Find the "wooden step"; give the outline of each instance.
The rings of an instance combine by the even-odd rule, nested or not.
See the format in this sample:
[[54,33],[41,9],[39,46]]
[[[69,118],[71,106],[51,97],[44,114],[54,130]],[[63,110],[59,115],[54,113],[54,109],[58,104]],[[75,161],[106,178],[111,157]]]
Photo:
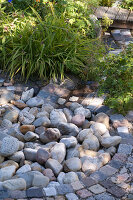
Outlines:
[[95,14],[96,15],[98,19],[102,19],[105,15],[106,16],[114,21],[112,25],[111,23],[111,27],[122,28],[126,28],[133,29],[133,11],[128,10],[126,9],[114,7],[105,7],[101,6],[96,9]]

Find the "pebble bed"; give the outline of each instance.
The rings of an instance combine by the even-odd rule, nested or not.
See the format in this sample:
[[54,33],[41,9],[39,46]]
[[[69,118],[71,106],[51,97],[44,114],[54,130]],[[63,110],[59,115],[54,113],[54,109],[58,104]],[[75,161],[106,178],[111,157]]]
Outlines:
[[0,199],[30,199],[35,200],[39,199],[54,200],[76,200],[80,199],[91,200],[117,200],[124,199],[133,200],[133,137],[132,133],[133,127],[133,111],[131,111],[125,116],[118,114],[113,114],[112,110],[103,105],[105,96],[98,97],[96,89],[97,85],[93,82],[89,82],[81,89],[77,89],[71,84],[62,85],[51,83],[41,88],[37,94],[34,88],[27,88],[17,96],[16,92],[18,87],[7,85],[1,81],[1,96],[0,100],[1,104],[0,111],[1,118],[0,119]]

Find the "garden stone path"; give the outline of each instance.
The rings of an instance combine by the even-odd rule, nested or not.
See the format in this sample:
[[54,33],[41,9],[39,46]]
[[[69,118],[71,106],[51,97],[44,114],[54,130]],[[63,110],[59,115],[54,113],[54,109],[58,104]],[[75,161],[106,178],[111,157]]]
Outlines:
[[106,31],[103,37],[103,41],[104,40],[106,45],[111,48],[108,53],[117,55],[118,54],[131,43],[133,43],[133,31],[132,31],[128,29],[113,29],[111,27],[107,33]]
[[21,191],[17,190],[15,191],[3,189],[1,181],[0,184],[0,200],[7,199],[17,199],[21,200],[23,199],[40,200],[44,199],[45,200],[83,200],[133,200],[133,138],[132,133],[133,111],[132,111],[125,117],[119,114],[113,114],[111,109],[103,104],[106,96],[98,97],[97,92],[98,84],[94,82],[89,81],[83,84],[79,85],[79,80],[75,79],[74,81],[66,79],[63,83],[59,84],[60,83],[53,84],[52,82],[45,86],[41,87],[41,83],[39,86],[35,83],[30,86],[25,86],[22,84],[17,85],[10,83],[6,84],[6,80],[0,80],[1,86],[0,91],[1,96],[0,100],[1,104],[9,104],[13,94],[15,94],[15,100],[17,101],[21,95],[22,92],[28,89],[33,88],[35,89],[35,95],[43,100],[48,103],[57,108],[64,108],[64,99],[66,99],[65,106],[69,106],[70,102],[70,96],[72,102],[77,102],[81,104],[86,108],[89,108],[92,114],[92,117],[98,113],[104,112],[110,117],[110,121],[112,126],[112,135],[115,134],[122,137],[121,141],[116,152],[108,163],[94,172],[90,174],[83,174],[79,172],[79,180],[76,181],[69,184],[56,184],[49,188],[41,188],[33,187],[26,190]]

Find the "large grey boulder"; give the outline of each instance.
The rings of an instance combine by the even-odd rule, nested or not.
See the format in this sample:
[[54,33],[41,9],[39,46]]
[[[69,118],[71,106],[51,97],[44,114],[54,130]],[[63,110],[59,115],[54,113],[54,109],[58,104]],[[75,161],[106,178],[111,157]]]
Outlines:
[[26,160],[29,160],[33,162],[37,162],[36,161],[37,150],[35,149],[29,148],[25,148],[24,151],[24,153]]
[[74,111],[74,114],[77,115],[82,115],[86,117],[84,118],[90,118],[91,117],[91,113],[89,109],[86,109],[82,107],[78,107],[80,108],[76,108]]
[[17,170],[16,174],[20,174],[25,173],[31,171],[31,168],[29,164],[26,164],[24,165],[20,168]]
[[102,160],[96,157],[89,157],[86,159],[87,158],[83,158],[82,170],[83,172],[87,172],[89,174],[97,170],[101,167],[103,166],[103,164]]
[[78,176],[75,172],[69,172],[65,174],[63,181],[64,184],[70,184],[74,182],[79,181]]
[[106,133],[108,131],[106,127],[103,123],[96,122],[94,123],[89,127],[94,131],[94,134],[98,132],[101,136],[102,135]]
[[21,100],[25,102],[29,100],[29,99],[33,97],[34,93],[34,89],[32,87],[32,89],[25,91],[22,93]]
[[44,174],[40,175],[36,174],[33,176],[32,186],[35,187],[46,187],[49,183],[49,178],[43,175]]
[[93,130],[91,129],[84,129],[80,131],[77,137],[77,138],[79,142],[83,142],[87,137],[90,137],[88,136],[93,134]]
[[41,142],[45,143],[44,144],[55,141],[58,141],[61,136],[60,131],[56,128],[48,128],[47,130],[40,134],[40,138]]
[[50,104],[46,104],[48,103],[44,104],[43,103],[41,110],[41,112],[46,112],[50,114],[50,112],[55,108]]
[[43,174],[38,171],[28,171],[30,172],[22,173],[21,173],[17,175],[19,178],[23,178],[25,180],[26,184],[26,188],[28,188],[32,187],[32,182],[35,175],[41,175]]
[[68,136],[70,137],[62,138],[60,141],[60,142],[65,144],[66,148],[71,148],[76,146],[77,145],[77,141],[76,137],[72,136]]
[[15,174],[16,169],[17,168],[13,165],[10,166],[4,167],[0,169],[0,181],[2,181],[2,182],[6,180],[11,179],[14,174]]
[[76,194],[72,193],[68,193],[65,195],[67,200],[79,200],[78,196]]
[[47,116],[42,116],[44,117],[40,117],[35,120],[33,124],[35,127],[43,126],[48,127],[49,127],[51,123]]
[[107,137],[103,138],[102,137],[101,144],[102,146],[106,148],[110,148],[109,147],[118,145],[121,141],[121,137],[119,136],[111,136],[113,137],[109,137],[105,138]]
[[65,122],[66,124],[67,120],[65,115],[61,110],[55,109],[51,111],[50,116],[51,124],[55,127],[57,127],[59,123],[64,122]]
[[74,171],[75,172],[80,170],[81,168],[81,161],[78,157],[74,157],[72,158],[71,158],[65,161],[64,165],[64,169],[66,172],[70,171]]
[[102,113],[98,113],[94,118],[95,123],[96,122],[102,123],[107,127],[105,128],[109,128],[109,116],[107,114],[100,112]]
[[44,104],[44,100],[42,98],[36,97],[32,97],[34,98],[30,98],[26,103],[29,107],[39,107],[43,105]]
[[72,102],[74,103],[71,103],[70,108],[71,111],[73,111],[78,108],[80,107],[84,107],[82,105],[76,102]]
[[0,130],[0,144],[1,142],[5,137],[9,137],[10,136],[6,133],[8,133],[6,129],[6,131]]
[[38,112],[39,112],[37,107],[34,107],[30,109],[29,112],[29,113],[33,115],[37,118]]
[[46,161],[50,158],[50,153],[46,150],[42,148],[39,148],[37,152],[36,159],[39,164],[44,165]]
[[34,93],[34,89],[32,87],[31,89],[26,91],[22,93],[21,100],[25,102],[29,100],[29,99],[33,97]]
[[27,111],[22,111],[21,113],[20,111],[19,117],[19,121],[24,125],[33,124],[31,123],[35,120],[35,116],[31,114]]
[[80,114],[73,116],[71,122],[77,126],[79,127],[83,126],[83,125],[85,121],[85,116]]
[[48,159],[45,165],[46,168],[49,168],[53,171],[56,176],[61,172],[63,167],[62,166],[57,160],[53,159],[49,158],[51,159]]
[[55,188],[56,187],[52,187],[50,186],[46,188],[43,188],[43,192],[45,196],[49,197],[53,196],[51,197],[57,196],[57,192]]
[[86,149],[97,151],[98,151],[100,146],[99,141],[96,136],[92,134],[91,136],[91,134],[86,138],[85,139],[82,144],[83,148]]
[[7,120],[9,119],[4,119],[2,122],[1,127],[3,128],[7,128],[8,129],[12,127],[13,126],[11,121]]
[[67,119],[67,122],[70,123],[73,116],[73,112],[67,108],[64,108],[63,111]]
[[39,136],[33,132],[29,131],[24,135],[25,142],[26,141],[37,141],[35,140],[39,139]]
[[0,147],[0,155],[4,156],[5,157],[11,156],[12,155],[18,151],[19,149],[19,140],[11,136],[7,137],[5,137],[2,141],[2,143]]
[[63,184],[63,180],[65,176],[65,173],[64,172],[60,172],[57,178],[58,183]]
[[21,178],[16,178],[18,179],[14,179],[8,180],[3,182],[2,186],[6,189],[11,190],[26,190],[26,184],[25,180]]
[[17,152],[13,154],[13,155],[8,158],[9,159],[14,161],[18,163],[25,160],[25,157],[23,151],[17,151]]
[[[36,118],[45,117],[49,118],[49,113],[45,111],[41,112],[39,112],[36,114]],[[33,108],[32,107],[32,109],[33,109]]]
[[79,157],[80,154],[79,149],[80,145],[78,143],[75,147],[67,149],[67,154],[66,159],[69,159],[75,157]]
[[79,134],[79,129],[78,128],[75,124],[71,123],[68,123],[62,122],[58,124],[58,128],[60,131],[62,135],[66,135],[77,136],[78,132]]
[[3,120],[4,119],[8,120],[12,122],[17,122],[17,121],[19,114],[19,110],[17,109],[9,109],[5,112]]
[[66,154],[66,148],[64,143],[58,143],[52,148],[51,153],[51,157],[56,160],[60,163],[62,163],[64,161]]
[[10,166],[15,166],[15,167],[17,170],[19,166],[18,163],[14,162],[16,161],[10,160],[6,160],[8,161],[4,161],[4,162],[0,164],[0,168],[2,168]]
[[0,105],[5,104],[6,104],[12,100],[13,100],[15,96],[13,92],[5,90],[4,92],[3,90],[3,94],[2,92],[0,100]]

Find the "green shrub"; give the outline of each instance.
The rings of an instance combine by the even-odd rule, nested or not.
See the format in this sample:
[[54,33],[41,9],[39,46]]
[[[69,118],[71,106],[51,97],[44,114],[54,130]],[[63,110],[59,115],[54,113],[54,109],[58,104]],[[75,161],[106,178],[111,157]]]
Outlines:
[[[89,70],[93,72],[91,68],[95,67],[99,56],[103,56],[103,48],[98,41],[88,39],[83,37],[71,27],[69,23],[66,23],[63,15],[57,17],[54,13],[46,16],[43,21],[37,12],[33,9],[34,13],[37,17],[39,23],[36,23],[36,19],[28,16],[23,18],[19,21],[20,17],[17,16],[12,22],[11,20],[12,18],[6,16],[10,22],[6,32],[3,32],[2,40],[0,47],[0,60],[4,69],[9,71],[12,77],[17,73],[21,72],[22,76],[27,79],[32,75],[38,76],[42,78],[45,77],[49,78],[57,76],[61,73],[62,79],[65,71],[70,71],[80,75],[80,76],[85,78],[87,75]],[[14,27],[10,26],[11,22]],[[87,67],[90,66],[90,68]]]
[[128,9],[133,10],[133,1],[131,0],[123,0],[121,6],[123,8],[124,8]]
[[103,67],[101,69],[101,73],[104,78],[102,79],[100,93],[104,92],[108,94],[107,95],[106,104],[113,108],[117,111],[124,113],[128,110],[133,108],[133,45],[132,43],[125,51],[118,55],[117,56],[113,55],[108,56],[102,63]]
[[111,7],[112,5],[115,1],[116,0],[100,0],[100,5],[102,6],[106,6]]
[[[56,76],[61,73],[62,78],[65,71],[70,71],[80,75],[83,78],[91,77],[91,78],[95,77],[95,71],[99,63],[99,57],[103,56],[105,49],[97,39],[90,40],[89,37],[94,38],[95,36],[93,24],[89,17],[97,3],[97,0],[90,1],[84,0],[79,1],[77,0],[59,0],[46,3],[46,1],[37,2],[37,4],[33,1],[21,0],[18,4],[18,0],[13,0],[11,4],[4,0],[1,1],[0,23],[0,59],[2,68],[6,71],[9,71],[12,76],[21,71],[22,76],[27,79],[32,75],[36,75],[49,78],[52,76]],[[29,10],[29,5],[33,5],[37,10],[37,12],[33,8]],[[39,9],[43,3],[44,8],[43,12]]]
[[[90,1],[86,0],[40,0],[12,0],[12,2],[10,3],[6,1],[8,0],[1,0],[2,2],[2,6],[5,6],[5,11],[6,13],[13,12],[17,10],[22,11],[27,14],[32,14],[33,16],[33,13],[31,13],[31,9],[28,7],[30,6],[35,8],[43,20],[47,15],[51,13],[52,8],[56,16],[60,17],[62,15],[64,16],[65,22],[71,24],[72,28],[79,32],[83,35],[88,37],[95,38],[96,35],[94,29],[94,24],[90,18],[90,13],[91,15],[94,11],[94,7],[98,6],[99,0],[94,0]],[[99,25],[98,21],[94,23],[98,23],[96,24]]]
[[49,4],[47,4],[41,0],[39,3],[37,0],[12,0],[10,3],[6,0],[0,0],[0,7],[4,9],[4,12],[8,14],[13,12],[20,11],[24,13],[26,15],[33,15],[33,13],[31,11],[30,6],[35,8],[38,12],[41,17],[44,18],[47,13],[49,12],[48,5]]
[[[91,20],[90,19],[90,14],[94,13],[93,12],[94,7],[98,6],[98,1],[94,0],[90,1],[86,0],[67,0],[65,6],[65,13],[64,11],[65,17],[70,25],[71,25],[74,30],[75,28],[77,32],[78,31],[82,34],[89,37],[95,37],[95,34],[93,30],[92,32],[93,26],[93,24]],[[98,23],[98,20],[97,22],[94,23]]]

